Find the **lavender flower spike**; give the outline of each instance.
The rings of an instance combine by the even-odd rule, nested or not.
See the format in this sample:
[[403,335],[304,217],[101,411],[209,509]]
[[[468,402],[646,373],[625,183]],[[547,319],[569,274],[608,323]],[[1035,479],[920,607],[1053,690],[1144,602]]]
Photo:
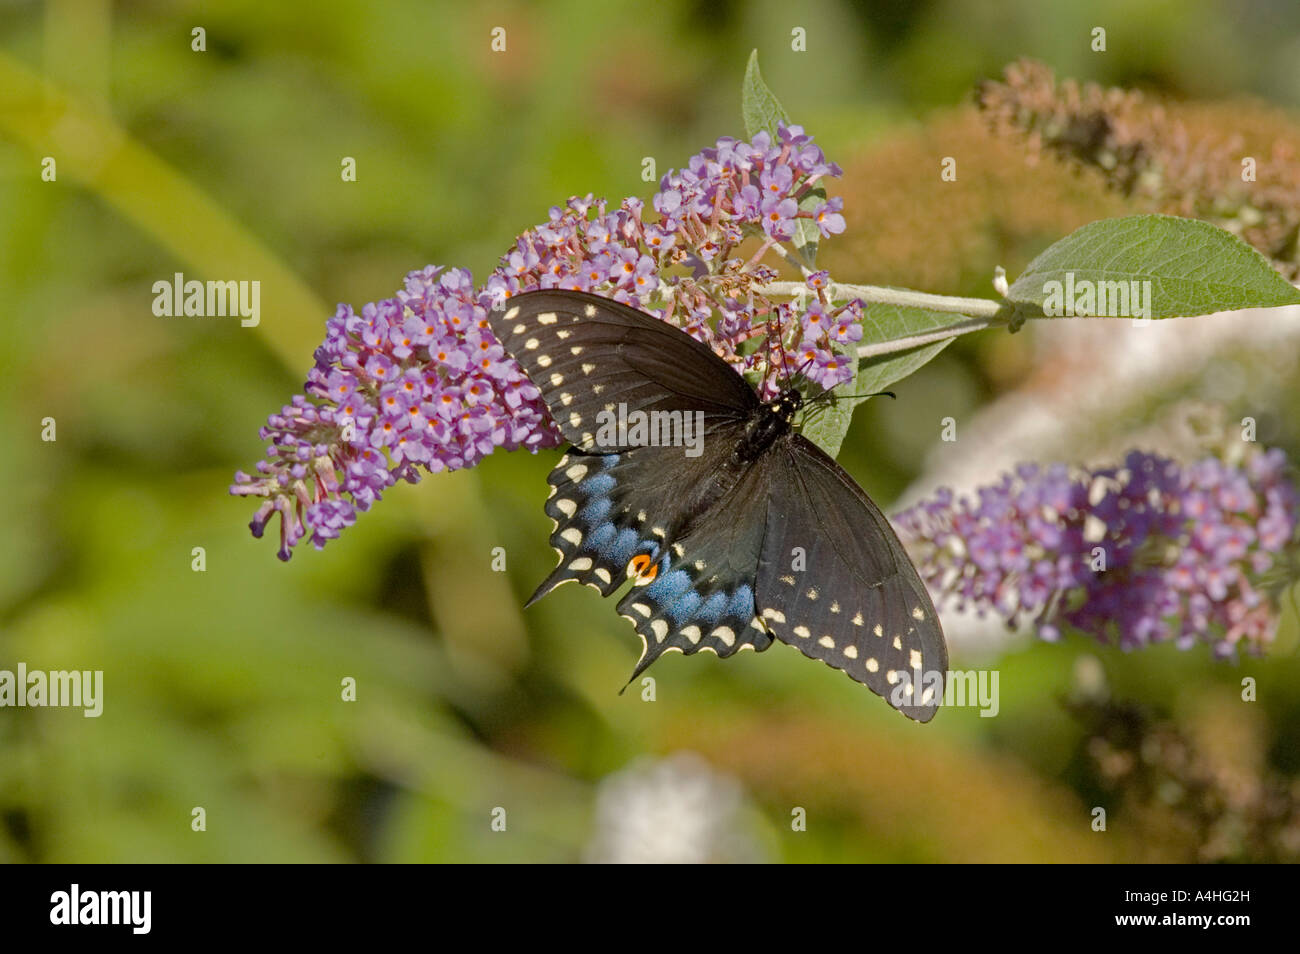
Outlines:
[[1173,639],[1181,649],[1206,640],[1224,657],[1242,646],[1258,652],[1273,639],[1277,611],[1268,591],[1281,579],[1288,582],[1290,549],[1297,527],[1297,490],[1285,474],[1286,459],[1280,450],[1252,453],[1240,467],[1211,456],[1187,467],[1146,452],[1130,451],[1122,467],[1073,472],[1063,465],[1024,464],[994,485],[979,489],[976,499],[956,498],[947,490],[897,516],[896,522],[937,602],[948,600],[1001,615],[1012,628],[1031,619],[1040,637],[1053,641],[1067,627],[1129,649]]
[[309,532],[318,549],[355,521],[357,510],[366,510],[399,478],[418,483],[422,470],[434,472],[471,466],[496,448],[553,446],[560,441],[538,392],[492,335],[486,323],[487,307],[477,299],[469,272],[431,268],[409,274],[405,289],[395,297],[364,307],[360,316],[343,304],[327,324],[325,341],[319,348],[303,394],[270,419],[259,435],[272,442],[255,478],[239,472],[231,493],[267,497],[250,525],[254,535],[260,537],[268,520],[278,511],[282,521],[279,557],[287,561],[293,548]]

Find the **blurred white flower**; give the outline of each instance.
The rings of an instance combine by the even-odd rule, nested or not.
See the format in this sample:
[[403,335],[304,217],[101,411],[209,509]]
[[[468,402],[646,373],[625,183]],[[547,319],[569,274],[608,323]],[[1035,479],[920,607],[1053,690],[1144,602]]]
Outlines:
[[597,790],[595,830],[584,855],[589,863],[752,863],[766,860],[756,839],[742,786],[735,778],[715,770],[701,756],[683,751],[661,759],[641,758],[601,781]]

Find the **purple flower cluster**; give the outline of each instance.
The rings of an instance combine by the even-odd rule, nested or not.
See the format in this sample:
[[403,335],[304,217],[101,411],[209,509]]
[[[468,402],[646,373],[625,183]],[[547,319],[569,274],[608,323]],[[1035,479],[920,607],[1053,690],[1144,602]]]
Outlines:
[[[654,221],[646,221],[644,202],[630,197],[615,210],[589,195],[550,209],[548,221],[523,233],[480,289],[466,270],[431,267],[408,275],[405,288],[391,298],[364,306],[359,315],[343,304],[330,320],[303,393],[269,419],[259,435],[270,444],[255,476],[237,472],[232,494],[264,498],[250,526],[258,538],[277,512],[281,518],[280,559],[308,536],[318,549],[349,525],[399,479],[417,483],[423,473],[470,467],[497,448],[539,450],[562,441],[539,393],[491,333],[486,314],[518,292],[542,288],[583,289],[643,308],[683,328],[741,371],[762,372],[764,393],[775,393],[780,376],[797,371],[828,389],[852,377],[852,344],[861,338],[861,303],[831,306],[826,272],[808,275],[806,305],[770,300],[760,289],[777,274],[762,258],[794,237],[801,221],[813,222],[824,237],[844,230],[840,199],[810,204],[806,199],[821,178],[841,173],[797,126],[780,127],[776,141],[763,132],[747,143],[725,138],[691,159],[686,169],[665,175],[652,202]],[[758,237],[758,247],[739,257],[741,244]],[[744,348],[745,342],[758,338],[759,348]]]
[[303,395],[269,419],[259,436],[272,442],[255,478],[239,472],[231,493],[266,497],[250,527],[259,538],[268,520],[277,512],[281,515],[281,560],[309,531],[318,549],[355,521],[357,510],[366,510],[399,478],[415,483],[423,473],[469,467],[497,448],[554,446],[560,440],[539,393],[494,337],[468,271],[430,268],[408,274],[406,287],[393,298],[365,306],[359,315],[343,304],[329,320]]
[[[861,338],[861,303],[856,300],[834,308],[827,302],[828,275],[820,271],[808,278],[811,304],[799,309],[792,302],[772,302],[760,290],[778,274],[762,261],[766,253],[792,241],[799,221],[813,222],[824,237],[844,231],[842,200],[832,199],[801,211],[800,205],[824,176],[841,174],[799,126],[781,127],[775,144],[765,131],[748,143],[726,138],[692,158],[685,169],[666,173],[650,204],[658,219],[646,222],[644,202],[630,197],[614,212],[590,196],[550,209],[550,221],[524,233],[484,288],[491,303],[498,306],[514,293],[534,288],[563,288],[595,292],[635,306],[679,325],[741,371],[801,371],[808,380],[828,389],[852,378],[851,346]],[[758,247],[740,258],[740,246],[751,237],[762,237]],[[775,375],[764,375],[765,394],[776,393]],[[744,343],[762,336],[764,347],[745,352]]]
[[975,499],[959,498],[946,489],[897,516],[896,523],[935,597],[999,614],[1013,627],[1031,619],[1040,637],[1054,641],[1065,626],[1127,649],[1173,639],[1183,649],[1202,639],[1213,643],[1217,654],[1230,656],[1241,644],[1257,650],[1272,639],[1276,613],[1265,581],[1281,567],[1297,527],[1297,490],[1285,474],[1287,463],[1281,451],[1251,454],[1240,467],[1211,456],[1187,467],[1163,457],[1136,451],[1129,453],[1123,466],[1075,473],[1063,465],[1022,465],[995,485],[980,488]]

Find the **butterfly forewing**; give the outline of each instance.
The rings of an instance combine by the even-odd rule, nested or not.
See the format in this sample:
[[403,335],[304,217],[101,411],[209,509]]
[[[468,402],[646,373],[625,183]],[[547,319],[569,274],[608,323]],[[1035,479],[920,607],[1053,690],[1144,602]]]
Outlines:
[[576,291],[540,291],[517,295],[488,317],[494,333],[539,389],[564,437],[585,450],[613,451],[625,449],[618,442],[600,441],[600,421],[610,414],[699,411],[709,418],[746,418],[760,402],[752,388],[709,348],[673,326],[630,307],[604,298]]
[[757,575],[758,611],[775,635],[812,658],[820,659],[876,692],[909,717],[924,722],[932,718],[942,698],[947,669],[946,646],[931,599],[887,519],[844,470],[803,436],[792,434],[772,448],[773,483],[785,490],[767,497],[765,541]]

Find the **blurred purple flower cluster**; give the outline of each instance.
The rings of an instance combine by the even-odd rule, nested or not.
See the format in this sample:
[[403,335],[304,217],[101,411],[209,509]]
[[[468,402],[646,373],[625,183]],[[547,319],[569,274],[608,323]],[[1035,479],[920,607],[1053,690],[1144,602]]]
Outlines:
[[1201,640],[1211,642],[1219,655],[1231,655],[1240,645],[1259,650],[1272,639],[1277,614],[1266,588],[1272,571],[1281,570],[1296,530],[1298,497],[1281,450],[1251,453],[1239,467],[1212,456],[1187,466],[1153,454],[1131,451],[1122,466],[1075,473],[1063,465],[1022,465],[995,485],[979,488],[975,499],[957,498],[946,489],[894,518],[924,578],[937,598],[1002,616],[1012,628],[1030,619],[1043,639],[1055,640],[1066,626],[1128,649],[1173,639],[1181,649]]
[[[770,300],[760,289],[778,273],[762,261],[770,250],[784,256],[802,221],[814,224],[822,237],[844,231],[840,200],[806,202],[821,178],[840,174],[799,126],[780,127],[776,140],[761,132],[749,143],[726,138],[692,158],[685,169],[665,175],[652,202],[654,221],[646,222],[643,201],[629,197],[615,210],[589,195],[551,209],[548,221],[523,233],[480,289],[466,270],[432,267],[409,274],[402,292],[356,311],[343,304],[328,322],[303,394],[268,419],[259,434],[270,446],[255,475],[237,472],[232,494],[264,498],[250,526],[258,538],[277,512],[281,518],[279,557],[285,561],[308,535],[318,549],[349,525],[399,479],[417,483],[423,473],[470,467],[495,449],[548,448],[562,441],[538,392],[491,333],[486,314],[518,292],[542,288],[582,289],[642,308],[685,329],[738,370],[764,371],[762,388],[770,396],[780,385],[773,372],[800,369],[809,380],[828,388],[852,378],[852,345],[862,336],[860,302],[835,307],[828,301],[826,272],[808,275],[806,305]],[[735,255],[741,243],[752,237],[760,241],[746,259]],[[762,338],[758,348],[741,347],[753,338]]]

